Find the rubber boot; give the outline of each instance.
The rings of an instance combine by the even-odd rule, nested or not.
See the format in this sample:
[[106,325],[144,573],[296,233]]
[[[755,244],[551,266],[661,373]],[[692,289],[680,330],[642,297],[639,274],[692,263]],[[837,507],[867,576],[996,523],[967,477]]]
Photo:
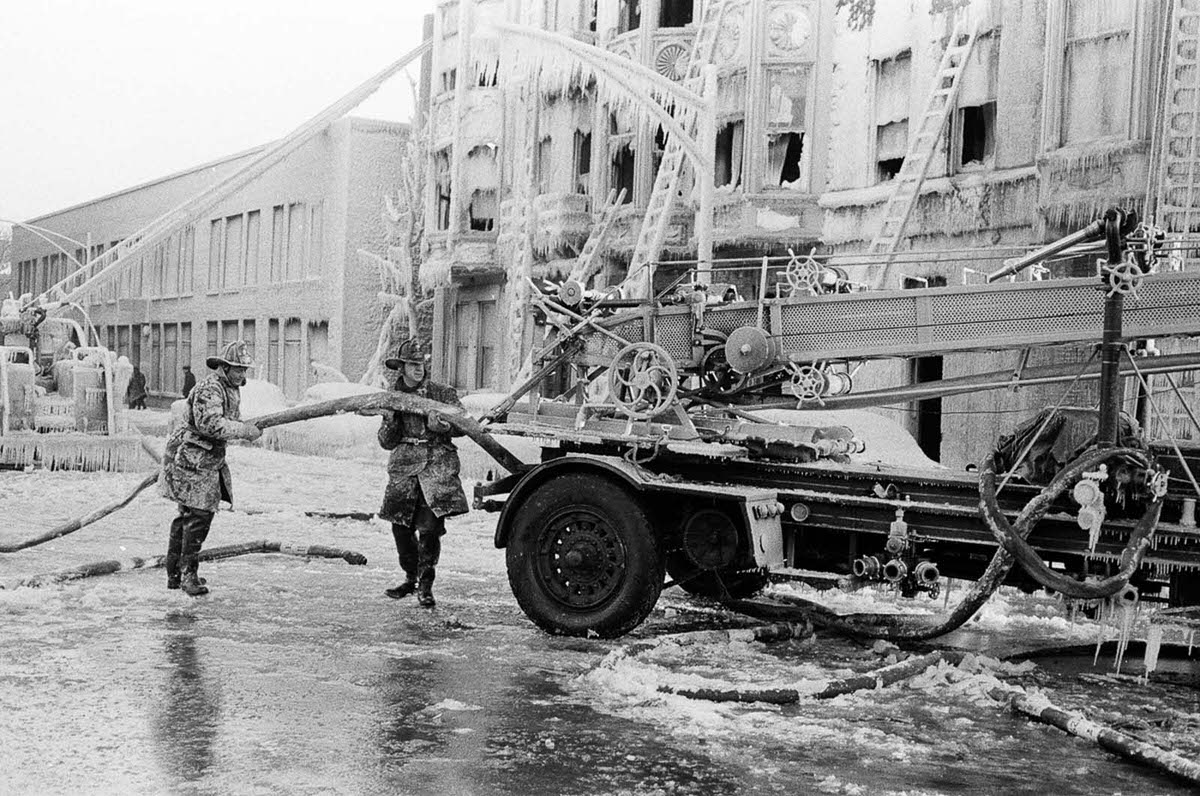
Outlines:
[[413,593],[417,590],[417,582],[411,578],[409,578],[400,584],[392,588],[386,589],[384,593],[388,597],[394,599],[401,599]]
[[432,586],[435,576],[435,571],[433,567],[424,567],[421,571],[416,590],[418,602],[422,607],[431,608],[436,605],[436,601],[433,596],[432,591]]
[[199,581],[194,564],[189,564],[182,570],[180,588],[187,594],[192,597],[205,595],[209,593],[209,589]]
[[167,576],[167,588],[173,590],[179,589],[181,576],[180,565],[183,551],[182,547],[183,541],[183,515],[174,518],[170,526],[168,548],[164,564]]

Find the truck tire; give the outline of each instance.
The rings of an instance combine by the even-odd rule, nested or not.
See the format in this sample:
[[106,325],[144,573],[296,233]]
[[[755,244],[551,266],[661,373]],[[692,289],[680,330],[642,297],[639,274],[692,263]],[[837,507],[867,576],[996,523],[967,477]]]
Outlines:
[[657,601],[665,578],[658,543],[645,512],[634,494],[602,476],[574,473],[553,478],[537,488],[518,508],[506,552],[507,569],[511,588],[521,608],[539,627],[552,634],[610,638],[624,634],[643,622]]

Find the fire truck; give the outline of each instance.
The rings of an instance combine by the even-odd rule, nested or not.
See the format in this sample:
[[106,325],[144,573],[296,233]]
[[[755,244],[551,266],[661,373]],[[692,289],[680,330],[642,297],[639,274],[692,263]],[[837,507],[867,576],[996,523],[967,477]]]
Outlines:
[[[944,577],[1051,588],[1069,597],[1155,600],[1175,609],[1200,602],[1200,534],[1195,519],[1200,451],[1193,442],[1145,439],[1120,409],[1125,380],[1196,369],[1196,355],[1134,359],[1130,352],[1138,340],[1200,335],[1200,272],[1173,269],[1159,236],[1116,209],[1074,234],[1006,264],[986,284],[893,291],[863,289],[828,261],[790,256],[783,264],[762,260],[759,294],[745,301],[731,285],[690,275],[652,300],[627,300],[570,283],[534,297],[549,332],[528,379],[485,418],[492,433],[540,440],[541,462],[476,487],[475,507],[499,512],[494,544],[505,550],[510,585],[522,609],[539,627],[557,634],[618,636],[647,618],[666,584],[718,600],[747,597],[773,579],[827,577],[849,584],[889,584],[903,595],[936,594]],[[856,462],[863,445],[852,428],[773,423],[755,408],[835,406],[853,397],[853,375],[861,364],[875,359],[1095,342],[1096,362],[1055,368],[1038,378],[1070,385],[1082,379],[1100,381],[1100,408],[1051,406],[982,457],[978,472]],[[1063,251],[1091,245],[1105,249],[1092,277],[1016,281],[1015,276]],[[565,367],[573,376],[558,394],[542,395],[546,375]],[[984,374],[972,390],[1020,383],[1021,374]],[[942,395],[963,388],[946,382]]]

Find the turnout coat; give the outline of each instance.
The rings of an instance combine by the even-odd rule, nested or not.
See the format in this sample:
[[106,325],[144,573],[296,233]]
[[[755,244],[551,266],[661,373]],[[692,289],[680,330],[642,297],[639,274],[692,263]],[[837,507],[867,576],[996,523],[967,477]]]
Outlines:
[[[422,495],[437,517],[455,516],[468,512],[468,507],[459,476],[460,461],[451,437],[454,432],[438,432],[429,430],[425,414],[398,412],[385,416],[378,433],[379,445],[391,452],[388,465],[388,481],[379,515],[384,520],[412,528],[415,513]],[[404,389],[402,379],[398,379],[398,390],[454,406],[462,406],[454,387],[426,380],[412,390]]]
[[216,512],[222,499],[232,504],[233,498],[231,475],[225,460],[227,441],[244,436],[244,427],[240,420],[240,390],[227,382],[222,374],[216,372],[198,382],[187,398],[186,422],[174,431],[166,446],[159,482],[160,494],[185,506]]

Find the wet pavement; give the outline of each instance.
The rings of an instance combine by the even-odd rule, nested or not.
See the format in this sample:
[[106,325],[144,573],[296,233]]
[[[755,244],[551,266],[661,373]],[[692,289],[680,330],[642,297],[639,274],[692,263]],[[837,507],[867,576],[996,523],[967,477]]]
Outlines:
[[[1006,713],[985,695],[996,678],[1049,692],[1064,707],[1089,708],[1097,718],[1127,717],[1130,731],[1156,734],[1194,757],[1200,750],[1200,705],[1195,688],[1104,686],[1078,676],[1105,672],[1075,657],[1035,668],[1001,670],[997,664],[932,671],[906,686],[787,706],[706,703],[657,692],[662,684],[793,685],[879,666],[880,653],[826,636],[772,645],[716,641],[659,647],[633,657],[614,654],[629,642],[554,638],[539,632],[519,611],[507,585],[503,553],[490,545],[494,516],[474,513],[450,523],[432,611],[381,595],[396,577],[390,534],[380,523],[306,518],[301,509],[373,509],[383,477],[372,465],[234,450],[235,481],[246,505],[218,515],[209,541],[215,546],[256,539],[345,547],[367,554],[367,567],[280,555],[253,555],[204,565],[213,593],[197,600],[164,589],[162,570],[136,571],[52,586],[0,590],[0,793],[414,793],[420,794],[931,793],[1187,793],[1187,788],[1055,730]],[[169,503],[147,496],[123,513],[48,546],[0,557],[0,584],[93,560],[154,554],[172,511]],[[136,475],[0,474],[0,516],[29,518],[30,497],[56,488],[55,514],[65,516],[138,480]],[[634,638],[740,624],[746,621],[671,590]],[[1027,622],[995,613],[981,621],[978,636],[1062,631],[1061,618]],[[7,542],[30,534],[5,522],[0,534]]]

